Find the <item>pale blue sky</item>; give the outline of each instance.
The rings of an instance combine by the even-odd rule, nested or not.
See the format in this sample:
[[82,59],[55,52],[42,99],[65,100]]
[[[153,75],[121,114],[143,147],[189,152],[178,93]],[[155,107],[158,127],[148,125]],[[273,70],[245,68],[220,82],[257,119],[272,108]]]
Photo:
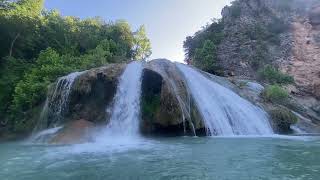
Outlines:
[[183,42],[188,35],[192,35],[213,18],[217,18],[221,17],[221,11],[224,6],[229,4],[231,0],[46,0],[45,7],[48,9],[56,9],[60,11],[62,15],[69,15],[76,16],[83,18],[99,16],[107,21],[111,20],[124,19],[130,23],[134,30],[139,26],[143,24],[146,26],[148,36],[151,40],[153,53],[150,59],[159,58],[166,58],[174,61],[178,61],[182,62],[184,58],[183,46]]

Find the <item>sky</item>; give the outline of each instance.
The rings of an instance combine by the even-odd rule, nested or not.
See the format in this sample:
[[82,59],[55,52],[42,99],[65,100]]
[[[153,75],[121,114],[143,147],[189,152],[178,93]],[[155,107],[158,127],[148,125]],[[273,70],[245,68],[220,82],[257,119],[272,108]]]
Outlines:
[[202,27],[212,20],[212,18],[221,18],[221,11],[223,7],[230,4],[231,0],[46,0],[45,6],[47,10],[56,9],[64,16],[76,16],[82,18],[86,18],[100,16],[106,21],[112,21],[120,19],[124,19],[128,21],[133,29],[134,31],[141,25],[145,25],[148,37],[151,41],[152,47],[152,54],[150,59],[162,58],[166,58],[170,60],[182,62],[184,58],[183,43],[186,37],[192,35]]

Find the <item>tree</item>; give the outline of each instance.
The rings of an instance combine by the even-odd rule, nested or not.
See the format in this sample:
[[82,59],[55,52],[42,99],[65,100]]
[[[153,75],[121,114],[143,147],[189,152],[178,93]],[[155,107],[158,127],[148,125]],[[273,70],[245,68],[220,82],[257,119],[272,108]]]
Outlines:
[[[1,44],[0,56],[4,56],[7,55],[11,57],[16,53],[18,58],[25,57],[29,55],[31,51],[32,51],[36,48],[34,40],[36,40],[37,32],[37,28],[40,18],[41,12],[43,8],[43,0],[21,0],[16,2],[11,2],[4,10],[0,11],[0,30],[1,34],[0,38]],[[18,49],[18,51],[14,50]]]
[[199,31],[197,32],[192,36],[188,36],[184,42],[183,47],[185,52],[186,60],[187,61],[193,60],[193,62],[197,61],[194,58],[196,51],[196,49],[201,49],[205,43],[206,40],[209,40],[214,43],[214,45],[218,46],[221,42],[223,40],[224,36],[223,32],[224,26],[223,22],[221,20],[213,19],[212,18],[212,23],[205,26]]
[[217,52],[216,54],[216,48],[215,44],[211,41],[210,40],[206,40],[201,48],[197,48],[193,59],[194,63],[195,66],[205,71],[213,73],[217,70],[216,61]]
[[147,37],[146,33],[145,26],[140,26],[140,27],[134,34],[134,40],[133,55],[134,59],[139,60],[144,60],[149,57],[152,53],[151,49],[151,45],[150,41]]
[[[46,96],[48,85],[53,83],[58,78],[75,71],[80,71],[101,66],[109,63],[124,62],[134,58],[137,54],[143,59],[149,56],[151,52],[150,43],[146,36],[144,27],[142,27],[136,32],[132,32],[131,28],[128,22],[123,20],[107,23],[100,18],[91,18],[83,20],[79,18],[71,16],[64,17],[57,11],[47,11],[43,9],[43,0],[0,0],[0,103],[0,120],[4,120],[6,127],[9,131],[15,131],[16,128],[28,131],[32,127],[26,125],[34,121],[30,118],[36,116]],[[134,48],[137,50],[138,54],[133,53]]]

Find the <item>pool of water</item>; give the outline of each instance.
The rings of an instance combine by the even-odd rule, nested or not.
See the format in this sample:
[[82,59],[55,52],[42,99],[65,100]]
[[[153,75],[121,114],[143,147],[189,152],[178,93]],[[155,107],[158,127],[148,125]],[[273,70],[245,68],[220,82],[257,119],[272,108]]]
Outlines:
[[22,142],[0,144],[0,180],[55,180],[72,179],[76,180],[87,179],[148,179],[152,180],[183,179],[215,179],[219,180],[230,179],[242,180],[273,179],[313,179],[318,180],[320,176],[320,137],[272,137],[204,138],[183,137],[179,138],[172,138],[129,140],[120,140],[114,139],[112,143],[100,144],[93,143],[89,144],[62,146],[34,145]]

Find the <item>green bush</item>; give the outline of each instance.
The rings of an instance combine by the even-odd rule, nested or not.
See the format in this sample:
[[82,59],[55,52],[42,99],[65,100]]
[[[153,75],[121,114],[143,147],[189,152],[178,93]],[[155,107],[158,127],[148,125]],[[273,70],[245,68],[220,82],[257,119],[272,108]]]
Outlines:
[[31,65],[30,63],[26,62],[22,59],[18,59],[11,57],[6,57],[8,58],[4,58],[2,64],[1,62],[0,75],[0,119],[3,120],[8,112],[8,109],[12,100],[12,95],[14,91],[16,85],[21,79],[28,70],[30,69]]
[[281,72],[275,68],[269,65],[266,66],[258,72],[259,76],[262,80],[266,81],[272,84],[290,84],[294,83],[294,81],[293,77],[288,75]]
[[217,48],[221,42],[224,38],[224,34],[223,31],[224,27],[224,23],[220,20],[213,20],[213,22],[204,26],[201,30],[197,32],[192,36],[188,36],[184,42],[183,47],[185,51],[185,55],[186,57],[185,62],[192,64],[201,69],[210,73],[219,74],[221,69],[217,67]]
[[274,124],[275,125],[279,132],[284,132],[282,133],[289,132],[290,132],[290,126],[298,122],[298,117],[289,110],[288,109],[283,107],[280,107],[278,108],[271,111],[270,110],[270,114]]
[[284,104],[288,100],[289,94],[283,89],[278,85],[272,85],[268,87],[267,87],[262,94],[264,99],[267,101],[274,103]]
[[206,40],[201,48],[197,48],[195,52],[194,59],[194,65],[200,69],[212,73],[217,69],[216,66],[217,53],[217,49],[214,43],[210,40]]

